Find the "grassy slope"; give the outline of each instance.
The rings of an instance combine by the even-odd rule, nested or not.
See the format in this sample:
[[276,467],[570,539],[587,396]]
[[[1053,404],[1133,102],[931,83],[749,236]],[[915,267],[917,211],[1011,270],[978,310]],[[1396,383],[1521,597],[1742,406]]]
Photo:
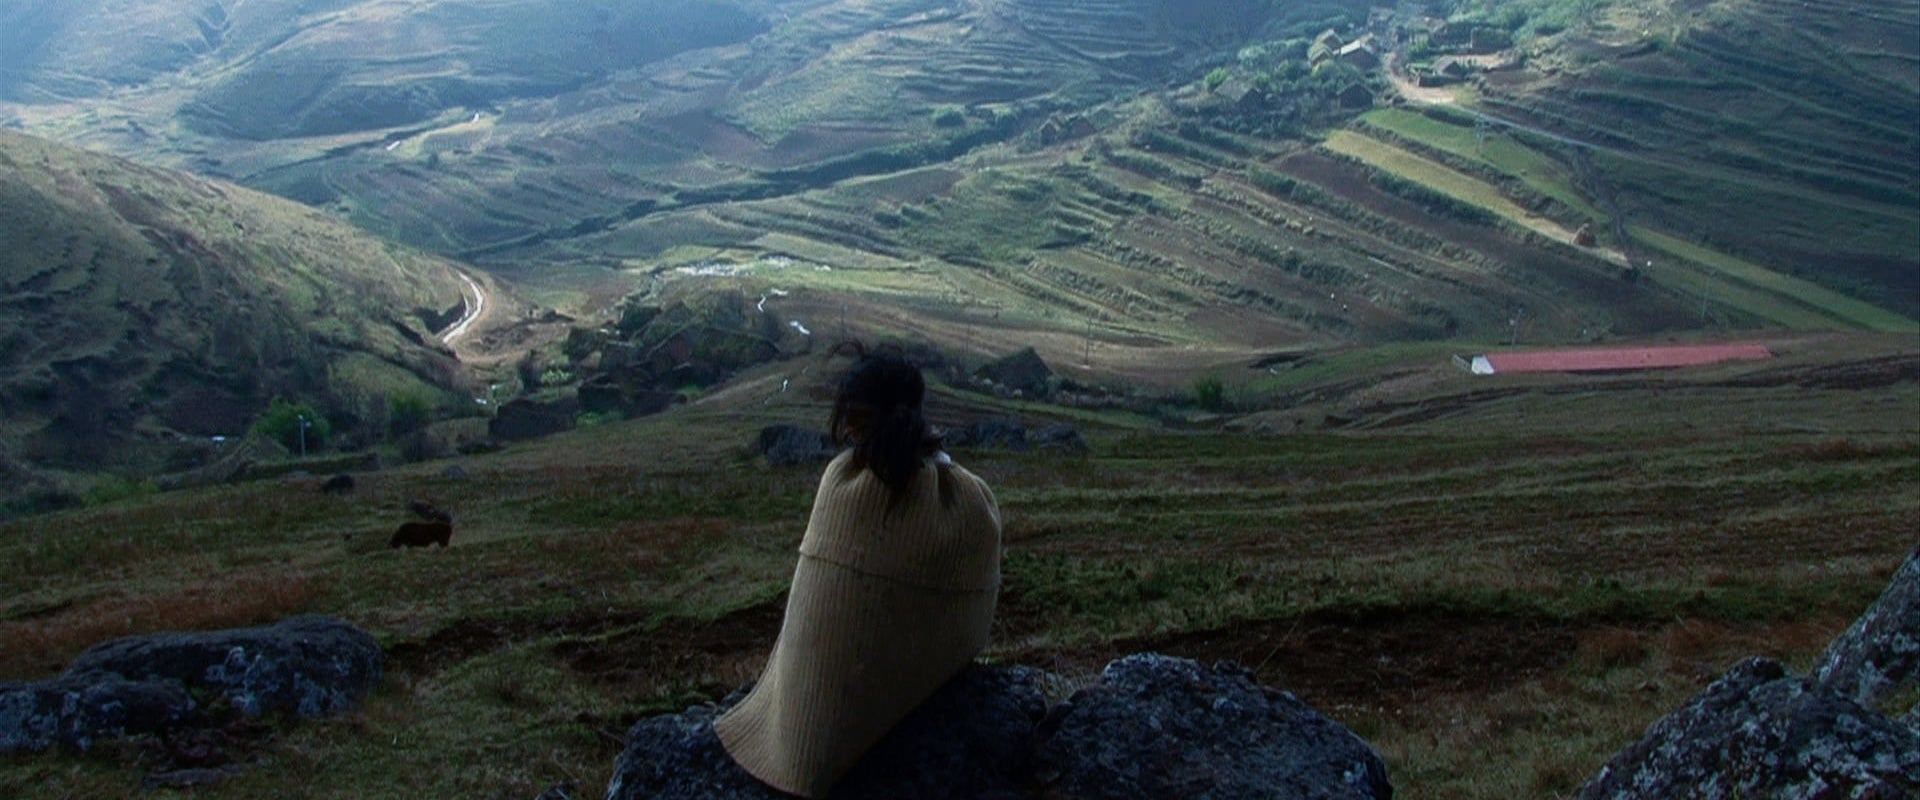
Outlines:
[[[1124,416],[1081,415],[1095,448],[1089,457],[961,454],[995,486],[1008,518],[1007,582],[991,657],[1046,666],[1082,680],[1108,658],[1136,648],[1243,661],[1360,732],[1386,753],[1398,788],[1413,797],[1563,797],[1612,752],[1738,657],[1765,652],[1802,666],[1880,590],[1920,517],[1920,443],[1894,409],[1920,400],[1911,341],[1830,337],[1780,341],[1780,361],[1677,375],[1590,379],[1472,379],[1425,354],[1295,374],[1284,396],[1322,398],[1383,428],[1345,432],[1156,431]],[[446,478],[437,464],[365,476],[353,497],[323,497],[310,478],[180,493],[0,527],[0,554],[18,567],[0,578],[0,679],[44,677],[91,641],[131,632],[247,624],[307,610],[341,614],[371,629],[392,654],[389,680],[359,715],[280,731],[250,770],[205,796],[256,796],[299,784],[316,797],[526,796],[566,779],[592,794],[605,779],[625,726],[636,716],[718,696],[752,675],[778,627],[778,603],[817,474],[769,469],[736,450],[765,421],[816,421],[826,410],[778,387],[817,381],[823,364],[793,361],[666,417],[599,428],[464,462],[468,478]],[[113,750],[91,758],[21,758],[0,766],[0,790],[111,795],[131,791],[139,772]],[[450,551],[389,552],[380,545],[413,496],[454,508],[462,523]],[[993,400],[940,393],[935,417],[948,423],[1007,409]],[[1247,418],[1271,430],[1312,404]]]
[[1920,90],[1913,67],[1920,55],[1920,6],[1912,2],[1839,4],[1812,9],[1803,4],[1772,0],[1742,0],[1691,5],[1656,2],[1617,3],[1605,16],[1554,41],[1535,61],[1541,69],[1503,78],[1483,87],[1476,102],[1489,113],[1593,144],[1587,190],[1611,193],[1627,223],[1655,228],[1783,273],[1846,292],[1909,318],[1920,314],[1919,241],[1911,234],[1920,220],[1920,188],[1912,166],[1920,160],[1920,134],[1901,122],[1920,114]]
[[434,394],[453,377],[453,363],[416,313],[460,308],[462,287],[451,263],[376,240],[307,208],[243,188],[145,167],[10,132],[0,132],[0,212],[11,246],[0,258],[8,312],[0,320],[0,390],[8,415],[2,435],[32,461],[81,469],[112,467],[136,473],[157,467],[174,430],[199,436],[241,433],[275,395],[303,397],[351,410],[367,396],[409,391]]

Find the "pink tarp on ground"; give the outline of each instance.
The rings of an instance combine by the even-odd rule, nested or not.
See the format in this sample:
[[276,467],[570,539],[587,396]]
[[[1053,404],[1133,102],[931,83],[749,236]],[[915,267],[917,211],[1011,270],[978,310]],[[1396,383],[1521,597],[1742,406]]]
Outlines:
[[1481,357],[1492,373],[1593,372],[1685,367],[1729,362],[1767,359],[1773,356],[1766,346],[1753,343],[1738,344],[1620,348],[1597,348],[1491,353]]

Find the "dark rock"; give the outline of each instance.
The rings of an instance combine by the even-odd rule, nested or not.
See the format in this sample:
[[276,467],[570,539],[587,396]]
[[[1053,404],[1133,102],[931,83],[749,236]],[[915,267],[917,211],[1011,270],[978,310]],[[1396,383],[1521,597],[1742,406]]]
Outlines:
[[646,416],[663,412],[674,406],[687,402],[686,396],[678,392],[668,391],[644,391],[634,393],[626,397],[624,408],[626,414],[633,417]]
[[460,465],[453,465],[448,467],[441,472],[441,477],[450,480],[467,480],[470,476],[468,470]]
[[[1048,713],[1041,687],[1046,675],[1021,667],[972,667],[939,691],[878,744],[830,794],[834,800],[894,798],[1018,800],[1037,787],[1056,800],[1111,798],[1391,798],[1383,762],[1364,742],[1288,694],[1257,686],[1246,671],[1224,666],[1209,671],[1185,660],[1142,654],[1109,664],[1101,682]],[[607,800],[770,800],[787,797],[764,786],[734,764],[712,731],[712,720],[745,694],[742,690],[721,704],[643,720],[630,731],[628,748],[617,763]]]
[[1085,800],[1152,798],[1325,798],[1392,798],[1384,761],[1360,738],[1288,693],[1256,685],[1250,672],[1226,663],[1207,670],[1193,661],[1143,653],[1115,661],[1105,668],[1100,684],[1078,692],[1050,715],[1038,755],[1038,773],[1050,798]]
[[581,386],[577,392],[581,407],[584,411],[596,413],[616,413],[631,417],[645,416],[660,413],[686,400],[679,392],[650,389],[633,389],[621,383],[615,376],[601,375],[588,384]]
[[944,445],[949,448],[964,449],[969,448],[976,449],[999,448],[1020,451],[1027,449],[1028,443],[1026,428],[1016,420],[1008,418],[977,421],[965,427],[947,432],[944,438]]
[[161,681],[215,694],[246,716],[279,713],[305,718],[328,716],[349,710],[382,679],[384,655],[372,636],[341,620],[311,614],[256,628],[194,633],[166,633],[122,638],[91,647],[75,660],[61,680],[104,681],[116,678],[133,681]]
[[601,375],[590,382],[579,387],[577,393],[580,406],[584,412],[594,413],[622,412],[625,405],[625,391],[611,376]]
[[1831,643],[1814,673],[1815,680],[1822,688],[1842,694],[1870,707],[1875,707],[1920,682],[1920,547],[1915,547],[1881,596],[1850,628]]
[[349,494],[355,490],[356,486],[355,479],[349,474],[343,474],[333,476],[323,483],[320,488],[321,492],[338,496]]
[[1851,698],[1808,679],[1790,676],[1782,665],[1769,659],[1755,658],[1742,662],[1676,712],[1654,724],[1643,739],[1618,754],[1580,790],[1580,800],[1660,800],[1756,798],[1908,798],[1920,793],[1920,732],[1885,717]]
[[182,684],[163,680],[130,680],[116,676],[86,677],[69,676],[32,683],[0,683],[0,754],[41,752],[57,746],[84,752],[98,741],[133,734],[160,732],[188,722],[199,714],[196,705]]
[[481,440],[462,444],[455,449],[462,455],[480,455],[499,452],[503,449],[503,445],[491,440]]
[[760,432],[755,444],[755,452],[766,456],[770,464],[779,467],[806,465],[830,460],[838,453],[827,433],[785,424],[776,424],[764,427]]
[[1030,436],[1028,440],[1031,444],[1044,450],[1062,450],[1070,452],[1083,453],[1089,450],[1087,442],[1072,424],[1058,423],[1041,429]]
[[494,439],[511,441],[537,438],[572,429],[581,410],[578,397],[567,397],[558,400],[540,401],[529,398],[517,398],[499,406],[496,416],[489,422],[489,435]]
[[[1020,797],[1036,727],[1045,714],[1046,702],[1038,684],[1042,676],[1034,670],[975,666],[962,673],[899,724],[831,793],[832,800],[894,800],[898,798],[969,800]],[[627,749],[619,759],[606,797],[610,800],[781,800],[789,797],[762,784],[732,762],[712,730],[712,720],[745,695],[742,690],[719,706],[700,706],[681,714],[660,716],[641,721],[629,731]]]
[[1031,397],[1046,397],[1057,378],[1033,348],[1030,347],[985,365],[976,370],[975,376]]

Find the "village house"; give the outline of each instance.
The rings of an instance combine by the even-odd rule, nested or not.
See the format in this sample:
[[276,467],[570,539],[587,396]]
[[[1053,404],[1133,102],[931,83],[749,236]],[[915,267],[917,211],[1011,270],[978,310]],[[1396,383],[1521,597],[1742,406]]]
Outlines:
[[1212,93],[1226,104],[1242,112],[1253,112],[1261,110],[1268,104],[1267,94],[1247,81],[1237,79],[1232,79],[1220,84]]
[[1334,30],[1329,29],[1316,36],[1309,48],[1308,55],[1309,65],[1316,68],[1322,64],[1337,57],[1345,42]]
[[1451,56],[1443,56],[1433,62],[1431,66],[1414,71],[1414,77],[1418,85],[1425,87],[1444,86],[1456,84],[1468,80],[1477,69],[1474,65],[1467,61]]
[[1367,34],[1341,47],[1337,52],[1337,57],[1340,61],[1363,71],[1369,71],[1378,67],[1381,62],[1372,34]]

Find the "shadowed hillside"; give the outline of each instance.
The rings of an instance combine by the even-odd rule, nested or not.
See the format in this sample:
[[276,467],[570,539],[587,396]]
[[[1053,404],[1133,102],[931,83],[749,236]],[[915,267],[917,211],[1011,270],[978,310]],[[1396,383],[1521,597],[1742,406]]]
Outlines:
[[9,132],[0,132],[0,225],[9,244],[0,259],[0,408],[0,455],[44,468],[136,474],[187,467],[210,455],[207,437],[241,435],[274,397],[311,401],[348,429],[401,392],[435,398],[455,381],[456,363],[432,331],[462,308],[462,284],[452,264],[375,240],[311,210],[249,190],[159,170]]

